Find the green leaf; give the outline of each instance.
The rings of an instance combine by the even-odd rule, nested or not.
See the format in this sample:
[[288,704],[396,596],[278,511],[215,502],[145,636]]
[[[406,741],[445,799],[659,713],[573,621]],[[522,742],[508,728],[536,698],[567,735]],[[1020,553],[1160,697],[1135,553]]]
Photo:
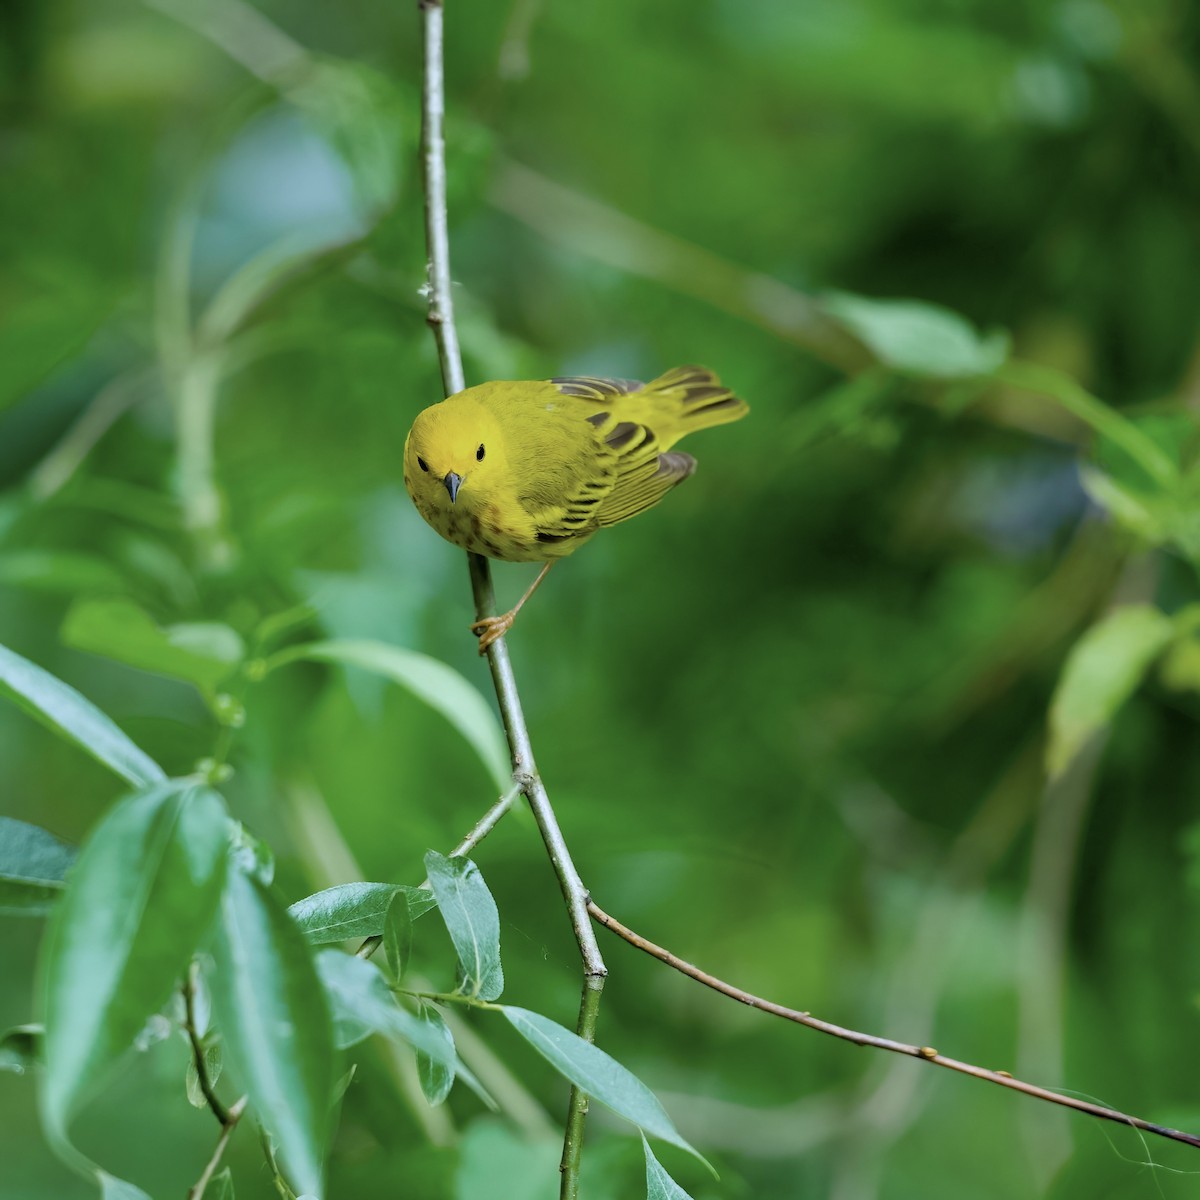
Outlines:
[[398,890],[389,904],[385,917],[383,933],[383,943],[387,965],[393,982],[400,982],[411,955],[413,934],[411,914],[408,895],[405,890]]
[[689,1152],[711,1170],[711,1166],[678,1132],[657,1098],[639,1079],[603,1051],[550,1019],[522,1008],[502,1006],[504,1015],[523,1038],[571,1082],[649,1134]]
[[414,920],[437,905],[432,893],[427,889],[384,883],[350,883],[329,888],[309,896],[291,905],[287,911],[311,943],[321,944],[380,935],[383,931],[388,908],[395,894],[404,893],[408,900],[410,918]]
[[270,669],[299,660],[335,662],[364,669],[383,676],[405,688],[448,720],[473,748],[502,792],[511,787],[511,766],[506,742],[495,714],[482,693],[451,667],[429,656],[372,640],[338,640],[313,643],[287,649],[269,660]]
[[75,860],[75,851],[43,829],[12,818],[0,817],[0,913],[39,916],[48,913],[65,888],[66,873]]
[[330,1109],[334,1079],[333,1031],[329,1010],[307,943],[275,896],[253,877],[237,870],[230,872],[220,906],[220,920],[213,950],[214,970],[209,980],[217,1025],[222,1033],[226,1065],[246,1090],[258,1117],[277,1141],[291,1182],[298,1192],[322,1193],[323,1164],[330,1128]]
[[234,865],[245,873],[253,876],[261,883],[268,887],[274,882],[275,866],[274,853],[268,844],[248,831],[242,823],[236,823],[231,841],[231,854]]
[[436,1106],[445,1100],[452,1088],[455,1076],[454,1063],[454,1038],[442,1014],[433,1005],[426,1005],[419,1019],[429,1028],[431,1035],[444,1041],[450,1052],[451,1064],[436,1060],[421,1051],[417,1054],[418,1075],[422,1090],[430,1105]]
[[500,956],[500,932],[498,911],[494,900],[477,866],[465,857],[447,857],[435,851],[426,853],[424,862],[438,907],[459,958],[465,993],[489,1001],[497,999],[503,991],[504,979]]
[[[185,1090],[188,1101],[194,1107],[200,1109],[207,1107],[208,1103],[201,1086],[194,1056],[189,1058],[185,1078]],[[221,1075],[223,1063],[219,1041],[204,1045],[203,1056],[207,1078],[214,1087]]]
[[225,870],[229,825],[221,797],[206,787],[171,780],[126,797],[106,815],[82,847],[63,898],[52,914],[42,952],[41,991],[45,1027],[46,1075],[40,1096],[44,1123],[51,1136],[64,1142],[70,1117],[118,1057],[128,1049],[152,1015],[168,1001],[191,956],[212,924]]
[[1049,718],[1050,736],[1047,752],[1047,768],[1052,778],[1060,775],[1094,734],[1107,725],[1138,687],[1150,667],[1171,641],[1176,630],[1171,619],[1153,606],[1139,605],[1118,608],[1090,628],[1072,648],[1052,699]]
[[642,1141],[646,1164],[647,1200],[693,1200],[690,1196],[672,1179],[657,1159],[644,1135]]
[[226,1167],[212,1178],[203,1195],[205,1200],[235,1200],[235,1191],[230,1167]]
[[0,555],[0,584],[39,591],[72,595],[79,593],[122,592],[126,586],[123,577],[108,561],[91,555],[59,550],[24,549],[11,551]]
[[880,300],[844,293],[830,293],[823,298],[822,307],[871,350],[879,361],[899,371],[940,379],[966,378],[988,374],[1000,367],[1008,356],[1009,340],[1004,332],[994,331],[981,336],[963,316],[938,306],[913,300]]
[[440,1035],[423,1020],[400,1005],[379,970],[366,960],[332,949],[319,952],[316,960],[318,973],[329,999],[340,1049],[350,1047],[373,1032],[408,1043],[450,1071],[456,1071],[459,1065],[452,1041],[448,1047]]
[[214,695],[220,683],[233,671],[245,655],[242,640],[232,628],[218,623],[195,623],[161,627],[140,607],[128,599],[83,599],[72,606],[62,628],[62,639],[67,646],[101,655],[143,670],[192,683],[206,696]]
[[5,1032],[0,1039],[0,1070],[18,1074],[24,1074],[31,1070],[42,1058],[43,1029],[41,1025],[29,1024],[14,1027]]
[[106,716],[74,689],[46,671],[0,645],[0,694],[6,695],[36,718],[89,753],[99,761],[136,786],[146,786],[166,779],[163,770],[139,748]]
[[151,1200],[147,1193],[127,1181],[115,1178],[100,1170],[97,1174],[97,1180],[100,1184],[102,1200]]

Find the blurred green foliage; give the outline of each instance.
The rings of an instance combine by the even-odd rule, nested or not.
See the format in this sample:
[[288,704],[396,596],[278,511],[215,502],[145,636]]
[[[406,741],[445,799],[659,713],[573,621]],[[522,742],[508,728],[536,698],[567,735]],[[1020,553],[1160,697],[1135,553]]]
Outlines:
[[[652,515],[595,540],[542,590],[510,639],[540,765],[584,878],[606,909],[713,972],[778,1001],[1200,1131],[1194,1076],[1196,811],[1196,405],[1200,398],[1200,14],[1169,0],[662,0],[658,4],[453,0],[447,9],[452,249],[468,381],[582,372],[648,378],[679,362],[704,361],[751,402],[752,418],[697,442],[700,473]],[[465,561],[420,521],[400,485],[400,454],[410,419],[440,392],[421,296],[424,256],[417,163],[419,53],[416,5],[284,3],[19,0],[0,11],[0,641],[83,690],[173,774],[228,752],[232,812],[274,848],[287,900],[354,878],[417,884],[427,849],[449,850],[496,796],[490,774],[440,716],[365,671],[312,661],[251,678],[225,666],[315,637],[379,640],[449,662],[486,690],[472,637]],[[732,1005],[606,938],[610,970],[598,1040],[660,1093],[682,1133],[719,1166],[720,1183],[667,1147],[663,1163],[697,1198],[1184,1197],[1196,1156],[904,1061],[885,1062]],[[378,1048],[357,1056],[331,1164],[335,1197],[539,1197],[566,1102],[562,1081],[499,1022],[475,1026],[546,1112],[516,1131],[459,1088],[433,1122]],[[156,1195],[182,1194],[212,1151],[214,1122],[185,1104],[186,1047],[173,1038],[149,1046],[83,1118],[78,1141]],[[572,936],[534,829],[512,815],[476,854],[499,905],[509,1000],[571,1023],[579,989]],[[120,790],[104,770],[8,705],[0,708],[2,811],[78,845]],[[26,1200],[91,1194],[51,1157],[35,1127],[31,1074],[0,1072],[0,1197]],[[597,1110],[590,1117],[583,1192],[591,1200],[642,1194],[642,1153]],[[29,1022],[40,921],[3,916],[0,1029]],[[273,1194],[254,1136],[243,1130],[229,1148],[240,1197]],[[1043,768],[1050,706],[1076,738],[1052,782]],[[1154,607],[1128,640],[1108,623],[1071,648],[1110,608]],[[417,937],[414,968],[437,974],[448,953]],[[528,572],[497,567],[502,595],[516,596]]]

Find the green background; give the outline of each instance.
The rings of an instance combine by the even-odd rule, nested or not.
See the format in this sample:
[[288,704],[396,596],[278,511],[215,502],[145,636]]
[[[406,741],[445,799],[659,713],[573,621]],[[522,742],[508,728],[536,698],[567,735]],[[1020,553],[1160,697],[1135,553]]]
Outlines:
[[[1080,486],[1088,437],[1049,399],[880,370],[846,390],[847,344],[809,302],[829,290],[939,303],[1146,420],[1200,405],[1200,16],[1166,0],[605,0],[451,0],[446,15],[452,258],[468,382],[582,373],[649,378],[678,363],[704,362],[750,402],[749,419],[689,441],[699,473],[652,514],[599,537],[549,578],[509,639],[540,767],[585,881],[612,914],[713,972],[776,1001],[1198,1131],[1195,900],[1189,877],[1199,755],[1190,687],[1153,677],[1062,782],[1045,783],[1045,714],[1069,647],[1117,597],[1179,608],[1197,593],[1192,567],[1121,532]],[[420,51],[416,4],[274,2],[254,14],[235,2],[21,0],[0,13],[0,640],[78,686],[174,774],[213,752],[219,725],[196,690],[64,645],[59,630],[78,598],[128,595],[164,624],[220,620],[250,639],[266,617],[296,610],[296,634],[376,638],[441,657],[488,690],[472,641],[465,557],[422,524],[400,483],[404,433],[441,387],[420,295],[425,265],[417,157]],[[714,996],[600,933],[610,968],[598,1041],[659,1093],[683,1133],[718,1165],[720,1183],[668,1148],[659,1156],[698,1200],[1181,1197],[1193,1193],[1196,1152],[1074,1116],[980,1083],[820,1037]],[[309,663],[248,688],[226,793],[235,815],[275,847],[285,899],[351,878],[418,883],[427,848],[450,849],[494,798],[488,776],[442,719],[373,677]],[[334,1197],[553,1197],[565,1085],[504,1026],[471,1020],[546,1113],[505,1125],[460,1088],[433,1123],[378,1045],[359,1049],[330,1169]],[[212,1149],[215,1123],[183,1100],[184,1043],[175,1037],[135,1057],[81,1123],[80,1145],[157,1196],[183,1195]],[[573,1023],[579,966],[556,884],[526,813],[508,819],[475,855],[500,905],[508,1000]],[[0,710],[0,808],[77,844],[119,792],[105,772],[7,705]],[[0,1073],[0,1197],[27,1200],[90,1195],[41,1143],[30,1078]],[[640,1147],[598,1111],[589,1121],[584,1193],[590,1200],[640,1195]],[[0,918],[0,1028],[30,1020],[40,921]],[[254,1136],[243,1130],[230,1147],[240,1197],[272,1194]],[[418,927],[418,961],[445,984],[450,950],[431,925]],[[501,598],[516,598],[531,569],[498,565]],[[204,392],[210,355],[224,354],[225,374]],[[208,472],[205,398],[216,403]]]

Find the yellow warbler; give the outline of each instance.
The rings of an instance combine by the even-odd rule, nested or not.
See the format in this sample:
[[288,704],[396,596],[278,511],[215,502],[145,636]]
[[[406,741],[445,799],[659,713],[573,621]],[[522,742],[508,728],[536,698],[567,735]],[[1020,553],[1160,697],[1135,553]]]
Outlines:
[[695,471],[695,458],[670,448],[690,432],[736,420],[747,414],[748,407],[705,368],[684,365],[646,384],[631,380],[565,376],[545,381],[497,381],[466,389],[422,411],[414,421],[404,451],[404,483],[422,517],[444,538],[471,552],[509,561],[547,564],[512,611],[474,623],[482,652],[510,628],[517,612],[555,561],[573,552],[600,529],[640,514]]

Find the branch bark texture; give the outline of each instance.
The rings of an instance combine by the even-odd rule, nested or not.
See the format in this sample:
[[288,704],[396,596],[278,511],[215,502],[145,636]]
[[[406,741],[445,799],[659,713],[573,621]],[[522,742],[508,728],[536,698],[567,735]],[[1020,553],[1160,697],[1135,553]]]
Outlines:
[[944,1056],[931,1046],[920,1046],[849,1029],[759,997],[706,972],[632,930],[610,915],[589,898],[588,911],[595,920],[630,944],[696,981],[738,1002],[854,1044],[904,1055],[980,1079],[1087,1115],[1125,1125],[1144,1132],[1200,1148],[1200,1137],[1138,1118],[1092,1102],[1061,1094],[1020,1080],[1003,1070],[993,1070]]
[[[420,0],[423,28],[424,58],[421,150],[428,263],[428,322],[437,346],[445,395],[464,390],[465,380],[454,317],[448,231],[444,127],[444,12],[441,0]],[[509,747],[514,780],[528,800],[557,877],[572,924],[583,966],[584,988],[577,1029],[580,1036],[592,1041],[606,970],[587,910],[587,893],[572,860],[547,793],[538,774],[514,673],[503,637],[490,645],[487,655]],[[574,1200],[577,1194],[587,1096],[574,1087],[569,1100],[561,1172],[560,1198]],[[477,619],[493,615],[495,606],[490,567],[487,558],[469,553],[469,568]]]

